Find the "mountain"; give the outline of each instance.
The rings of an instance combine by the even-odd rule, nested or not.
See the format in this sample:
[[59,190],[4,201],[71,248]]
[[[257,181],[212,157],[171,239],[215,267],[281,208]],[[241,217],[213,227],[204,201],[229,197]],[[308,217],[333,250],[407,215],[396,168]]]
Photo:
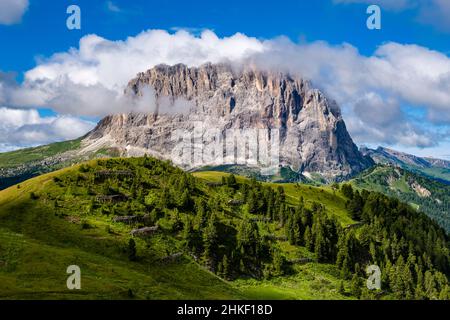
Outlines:
[[437,180],[450,185],[450,161],[428,157],[419,157],[387,148],[379,147],[377,149],[361,148],[360,150],[364,155],[372,158],[376,164],[388,164],[400,167],[409,171],[417,173],[433,179]]
[[[264,71],[251,67],[236,69],[227,64],[207,64],[192,68],[179,64],[174,66],[160,65],[140,74],[129,82],[124,93],[149,112],[115,114],[104,117],[91,132],[77,140],[0,154],[0,189],[34,176],[85,160],[104,156],[140,156],[147,154],[171,161],[184,169],[195,170],[204,168],[227,171],[256,177],[261,180],[284,181],[303,181],[310,180],[322,182],[341,180],[355,175],[373,164],[371,159],[361,154],[348,133],[339,108],[335,102],[328,99],[319,90],[312,88],[309,82],[301,78],[287,74]],[[280,157],[274,157],[278,150]]]
[[[280,73],[262,71],[251,67],[237,70],[226,64],[207,64],[192,68],[179,64],[174,66],[160,65],[140,74],[128,83],[127,94],[136,97],[144,97],[149,90],[155,94],[157,107],[150,113],[134,113],[110,115],[100,121],[96,128],[86,136],[85,142],[93,148],[107,147],[119,149],[122,156],[141,156],[147,153],[168,160],[188,170],[209,166],[218,166],[230,164],[241,164],[249,167],[269,169],[287,167],[306,176],[317,174],[329,180],[339,179],[356,174],[371,165],[372,161],[361,155],[347,131],[338,106],[302,78]],[[266,147],[269,151],[279,149],[280,157],[279,162],[261,163],[261,150]],[[179,137],[172,136],[176,131],[181,132]],[[252,156],[245,157],[246,152]]]
[[[389,196],[397,198],[402,201],[425,213],[434,220],[450,234],[450,186],[434,179],[425,177],[421,174],[410,171],[397,166],[389,165],[377,165],[363,172],[350,181],[356,188],[379,192]],[[407,158],[412,159],[420,163],[420,158]]]
[[[450,261],[448,239],[443,229],[425,215],[398,201],[374,192],[364,192],[360,195],[347,184],[317,187],[295,183],[263,183],[250,179],[219,172],[205,172],[187,173],[165,161],[145,157],[92,160],[31,179],[0,192],[0,299],[354,299],[449,299],[448,280]],[[382,291],[367,291],[364,267],[376,263],[384,274]],[[71,265],[80,266],[82,276],[82,290],[66,290],[67,267]],[[408,278],[395,270],[413,270]]]
[[86,144],[81,136],[81,138],[74,140],[52,143],[52,144],[18,150],[4,153],[0,153],[0,190],[4,189],[10,186],[21,182],[33,177],[82,162],[94,158],[119,156],[117,150],[110,148],[90,149],[86,149]]

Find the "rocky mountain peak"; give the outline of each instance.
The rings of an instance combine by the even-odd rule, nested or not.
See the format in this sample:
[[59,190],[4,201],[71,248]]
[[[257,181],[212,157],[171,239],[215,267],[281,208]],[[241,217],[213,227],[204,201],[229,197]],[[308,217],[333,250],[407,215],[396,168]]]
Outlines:
[[[149,106],[149,113],[112,115],[104,118],[85,140],[91,145],[99,146],[104,145],[121,149],[124,155],[141,155],[145,153],[172,160],[176,164],[188,169],[209,165],[227,164],[240,157],[236,154],[232,157],[222,157],[221,150],[225,154],[230,139],[225,138],[227,132],[233,130],[233,139],[238,142],[247,141],[245,153],[249,154],[254,142],[272,144],[267,149],[279,150],[279,166],[288,166],[294,170],[305,174],[318,173],[329,179],[347,176],[359,172],[372,163],[361,155],[347,131],[338,106],[317,89],[312,88],[310,82],[298,76],[277,72],[261,70],[251,66],[238,69],[229,64],[213,64],[209,63],[198,67],[191,67],[181,64],[171,66],[160,65],[139,74],[129,82],[125,93],[138,98],[144,94],[145,89],[152,89],[156,98],[157,109],[152,110]],[[173,136],[175,130],[184,130],[187,135],[197,131],[201,138],[195,148],[208,148],[214,141],[216,150],[219,143],[223,142],[223,149],[216,152],[216,157],[201,155],[200,161],[186,161],[187,157],[181,157],[179,152],[174,152],[178,145]],[[248,140],[248,131],[256,130],[257,139]],[[172,110],[177,101],[183,101],[185,108]],[[251,165],[258,166],[258,159]]]

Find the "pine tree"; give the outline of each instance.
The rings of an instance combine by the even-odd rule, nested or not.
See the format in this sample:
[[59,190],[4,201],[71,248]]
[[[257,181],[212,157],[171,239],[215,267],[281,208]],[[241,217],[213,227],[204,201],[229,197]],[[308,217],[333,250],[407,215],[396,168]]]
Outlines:
[[279,250],[275,250],[273,253],[273,262],[274,274],[275,276],[279,276],[283,274],[283,270],[285,261],[284,258]]
[[425,273],[424,280],[425,294],[428,299],[432,299],[434,300],[438,298],[438,291],[437,291],[435,278],[432,272],[433,271],[427,270]]
[[130,238],[128,244],[128,257],[130,261],[135,261],[137,259],[136,244],[134,240],[134,239]]
[[344,196],[350,199],[354,198],[353,197],[353,189],[351,185],[349,184],[344,184],[343,186],[342,184],[341,190]]
[[248,209],[250,213],[256,213],[258,208],[258,206],[256,196],[253,190],[251,189],[250,189],[247,197],[247,201]]
[[203,228],[205,226],[206,220],[206,205],[205,201],[201,198],[200,199],[196,201],[196,206],[195,204],[196,210],[196,217],[197,223],[199,228]]
[[410,268],[409,264],[405,264],[404,269],[403,267],[402,277],[404,289],[404,297],[405,299],[409,300],[413,299],[414,295],[415,287],[414,282]]
[[229,265],[227,256],[226,253],[223,257],[222,263],[223,269],[223,276],[226,280],[228,278],[229,274]]
[[243,259],[240,259],[239,265],[239,269],[241,273],[246,273],[246,269]]
[[341,295],[345,295],[345,291],[344,282],[342,281],[341,280],[339,286],[338,291]]
[[179,207],[184,209],[189,211],[191,202],[190,195],[188,189],[185,189],[182,193],[179,200]]
[[326,248],[325,247],[325,242],[324,237],[322,234],[322,232],[318,232],[315,236],[314,247],[314,252],[316,255],[318,261],[321,262],[322,262],[326,261],[326,257],[325,252]]
[[446,285],[445,285],[443,289],[441,291],[439,295],[439,300],[450,300],[450,288],[448,284]]
[[393,275],[392,284],[392,288],[394,292],[396,297],[399,299],[404,299],[405,295],[406,288],[404,280],[404,270],[405,266],[403,257],[401,256],[400,255],[396,262],[395,267],[395,274]]
[[361,285],[362,287],[361,279],[355,274],[354,274],[351,281],[351,291],[352,295],[359,299],[361,295],[362,291]]
[[296,224],[293,227],[293,231],[292,229],[293,235],[293,244],[298,245],[300,241],[300,229],[298,223],[294,223]]
[[313,247],[313,243],[312,238],[311,231],[309,226],[307,226],[305,230],[304,239],[305,243],[305,247],[310,251],[312,251]]
[[185,246],[189,249],[192,249],[194,238],[194,231],[193,229],[191,220],[188,218],[186,218],[183,229],[182,236],[185,242]]
[[417,274],[416,287],[414,293],[414,298],[417,300],[421,300],[425,299],[426,295],[423,282],[423,274],[421,270],[417,270],[416,273]]
[[218,234],[216,224],[217,223],[215,214],[212,214],[209,220],[207,225],[203,231],[203,241],[204,249],[203,260],[207,267],[214,271],[216,262],[216,251],[218,243],[217,244],[218,238]]
[[237,182],[235,176],[232,174],[228,176],[226,182],[227,186],[234,189],[237,187]]

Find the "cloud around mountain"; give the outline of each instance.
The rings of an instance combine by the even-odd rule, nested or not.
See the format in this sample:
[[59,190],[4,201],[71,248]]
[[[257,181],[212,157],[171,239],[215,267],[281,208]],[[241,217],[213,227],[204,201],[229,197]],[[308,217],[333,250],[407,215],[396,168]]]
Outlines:
[[[321,41],[297,44],[284,37],[266,40],[257,39],[238,33],[232,36],[220,38],[214,32],[207,30],[197,36],[182,30],[175,33],[159,30],[149,30],[121,41],[113,41],[94,35],[82,37],[78,48],[72,48],[66,52],[57,53],[47,59],[39,61],[36,67],[26,72],[23,83],[17,84],[6,76],[0,77],[0,104],[17,107],[49,107],[61,114],[101,116],[115,112],[150,111],[152,99],[138,105],[129,102],[122,94],[128,81],[138,73],[161,63],[172,64],[183,63],[189,66],[197,66],[207,62],[231,62],[237,69],[245,64],[253,64],[260,67],[297,74],[309,79],[342,106],[349,131],[358,143],[382,143],[424,147],[435,145],[442,137],[434,128],[450,125],[450,58],[440,52],[416,45],[406,45],[392,42],[383,44],[370,56],[361,55],[356,47],[346,43],[335,46]],[[411,113],[420,114],[419,118],[411,117]]]

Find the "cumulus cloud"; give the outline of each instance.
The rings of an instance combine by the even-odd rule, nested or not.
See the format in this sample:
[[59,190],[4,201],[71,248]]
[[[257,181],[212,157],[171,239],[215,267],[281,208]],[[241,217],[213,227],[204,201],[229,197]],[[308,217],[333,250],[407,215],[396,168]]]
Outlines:
[[4,107],[0,107],[0,152],[8,151],[23,147],[28,147],[45,144],[56,141],[62,141],[80,137],[93,128],[95,124],[89,121],[82,120],[76,117],[70,116],[59,116],[41,117],[36,109],[17,109]]
[[425,132],[419,126],[407,119],[400,106],[397,100],[390,98],[385,99],[376,93],[371,92],[358,99],[347,111],[346,124],[353,137],[356,141],[364,142],[366,144],[375,144],[412,146],[422,148],[435,146],[438,144],[437,137],[438,133]]
[[219,39],[212,31],[204,31],[198,38],[183,30],[174,34],[159,30],[151,30],[129,38],[124,41],[112,41],[93,35],[86,36],[81,39],[78,49],[72,48],[68,52],[58,53],[46,60],[40,62],[38,66],[25,73],[25,80],[20,86],[3,82],[3,91],[0,86],[0,103],[20,107],[32,107],[47,106],[58,112],[82,115],[101,116],[111,113],[134,111],[151,112],[156,107],[150,93],[138,102],[123,96],[126,85],[139,72],[144,71],[160,63],[175,64],[181,62],[191,66],[197,66],[207,62],[217,62],[226,60],[237,61],[263,49],[263,44],[256,39],[237,34],[231,37]]
[[[251,64],[264,68],[300,75],[311,80],[313,84],[323,90],[343,107],[350,131],[359,143],[377,139],[381,142],[397,143],[419,146],[433,145],[437,139],[433,132],[408,118],[402,106],[406,105],[412,108],[424,108],[425,114],[424,121],[450,125],[450,58],[444,54],[421,46],[392,43],[383,44],[370,56],[363,56],[356,48],[349,44],[333,46],[325,42],[317,42],[297,44],[283,37],[269,40],[261,40],[238,33],[230,37],[219,38],[214,32],[207,30],[197,36],[182,30],[172,34],[161,30],[150,30],[122,41],[111,41],[96,35],[89,35],[82,38],[78,48],[73,48],[66,52],[57,53],[45,60],[40,61],[36,67],[26,72],[24,82],[19,85],[11,82],[11,76],[3,75],[4,81],[0,80],[0,102],[12,106],[49,107],[62,114],[101,116],[111,113],[134,111],[153,112],[157,105],[150,89],[139,102],[123,96],[124,89],[129,80],[141,72],[161,63],[172,64],[183,63],[193,67],[208,62],[232,62],[236,67]],[[180,106],[186,106],[186,102],[181,102],[174,108],[164,108],[177,112]],[[399,128],[393,124],[401,122]]]
[[15,24],[20,22],[23,16],[27,10],[29,5],[29,0],[0,0],[0,24],[9,25]]

